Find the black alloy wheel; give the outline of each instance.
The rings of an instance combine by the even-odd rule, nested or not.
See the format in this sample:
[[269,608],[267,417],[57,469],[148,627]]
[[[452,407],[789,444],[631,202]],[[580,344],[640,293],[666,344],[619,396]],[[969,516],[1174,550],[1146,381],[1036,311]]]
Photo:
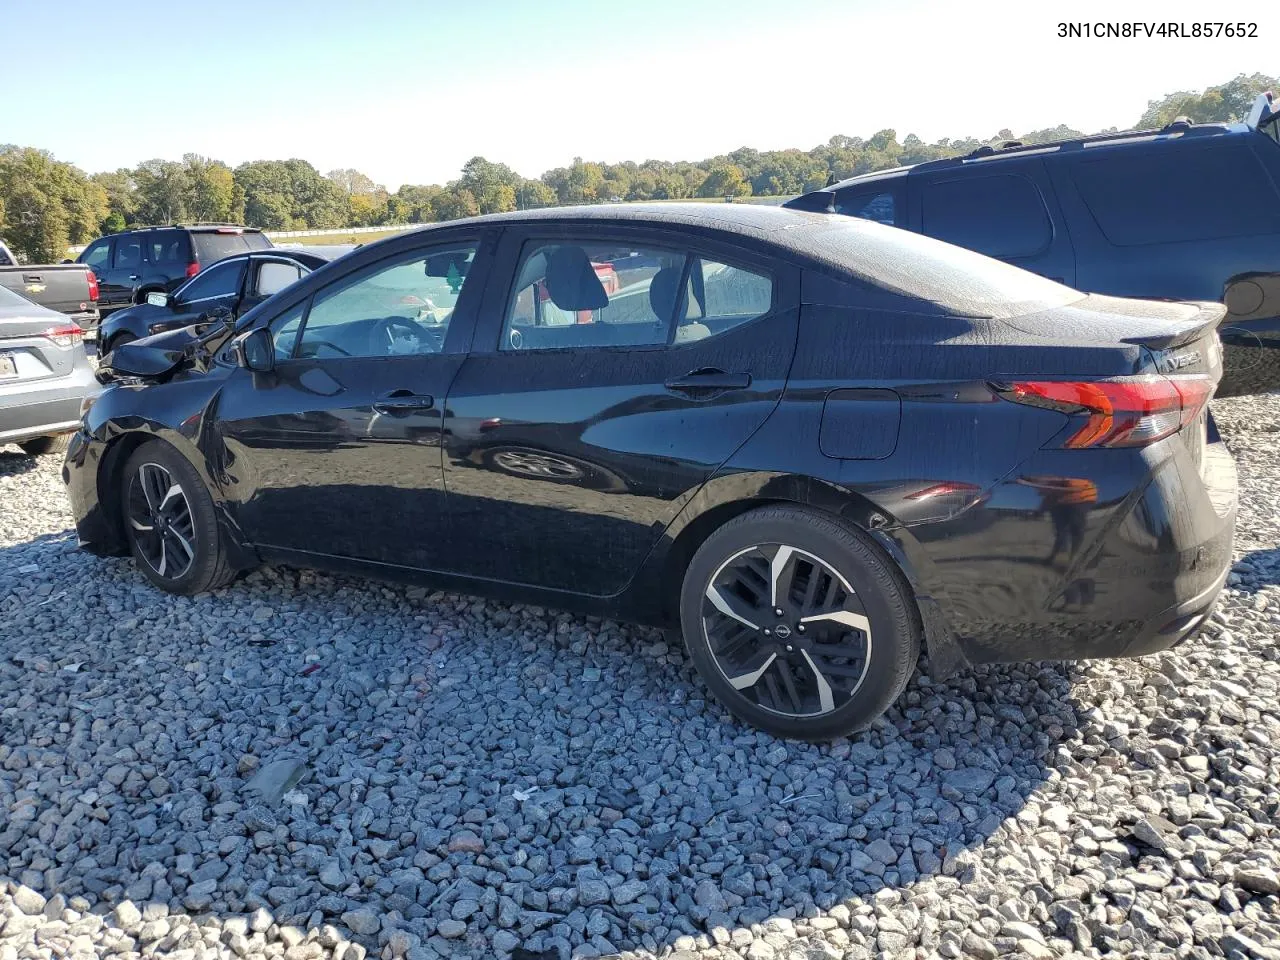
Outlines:
[[922,631],[918,609],[904,575],[866,533],[836,518],[800,507],[769,505],[739,516],[715,531],[696,552],[687,569],[681,594],[681,625],[686,644],[703,680],[734,715],[777,736],[825,741],[868,727],[902,693],[918,658]]
[[865,679],[873,641],[870,621],[854,589],[838,571],[818,557],[790,544],[771,543],[752,546],[728,558],[711,578],[704,593],[702,619],[714,661],[730,685],[760,707],[788,718],[816,717],[833,712],[837,702],[846,703]]
[[162,440],[151,440],[135,449],[124,466],[119,493],[120,521],[139,569],[151,582],[169,592],[190,595],[225,586],[238,572],[230,565],[211,495],[198,471],[178,450]]
[[156,575],[172,580],[179,580],[188,572],[195,561],[197,536],[190,503],[182,487],[162,464],[143,461],[130,477],[126,505],[126,516],[140,557]]

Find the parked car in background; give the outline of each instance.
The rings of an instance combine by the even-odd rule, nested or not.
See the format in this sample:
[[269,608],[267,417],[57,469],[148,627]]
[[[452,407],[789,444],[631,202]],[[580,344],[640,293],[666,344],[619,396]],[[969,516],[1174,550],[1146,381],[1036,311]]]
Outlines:
[[199,223],[134,228],[94,240],[76,257],[76,262],[92,268],[97,275],[100,288],[99,309],[104,317],[113,311],[142,302],[150,292],[171,292],[206,266],[237,253],[271,248],[271,242],[259,229],[230,224],[208,224]]
[[6,288],[0,286],[0,445],[15,443],[32,456],[64,451],[68,434],[77,428],[84,400],[101,390],[82,344],[82,329],[67,316],[29,301]]
[[49,264],[27,265],[19,264],[15,255],[0,240],[0,287],[8,288],[31,302],[66,315],[84,330],[91,330],[96,327],[99,317],[98,307],[99,287],[98,280],[92,269],[78,264]]
[[99,354],[103,355],[130,341],[195,323],[217,310],[227,308],[235,318],[327,262],[328,258],[300,250],[274,248],[266,251],[231,256],[208,267],[170,293],[156,291],[148,294],[144,303],[114,312],[102,322],[98,345]]
[[1228,311],[1219,331],[1225,350],[1225,371],[1217,395],[1228,396],[1280,388],[1280,145],[1277,141],[1277,118],[1268,95],[1261,96],[1247,122],[1236,124],[1173,122],[1162,129],[1102,135],[1045,144],[984,146],[968,155],[855,177],[791,200],[786,207],[855,216],[915,231],[995,257],[1084,291],[1130,297],[1224,302]]
[[1222,368],[1214,330],[1225,309],[1218,303],[1153,303],[1086,294],[958,247],[865,221],[752,205],[677,204],[562,208],[453,221],[371,244],[306,277],[226,326],[165,332],[114,350],[98,374],[109,383],[69,447],[65,472],[81,544],[100,554],[129,553],[157,587],[184,595],[212,589],[262,560],[366,572],[680,629],[705,683],[737,716],[779,735],[825,740],[868,725],[903,691],[925,640],[934,676],[967,662],[1141,655],[1180,643],[1206,620],[1232,564],[1236,470],[1207,409]]

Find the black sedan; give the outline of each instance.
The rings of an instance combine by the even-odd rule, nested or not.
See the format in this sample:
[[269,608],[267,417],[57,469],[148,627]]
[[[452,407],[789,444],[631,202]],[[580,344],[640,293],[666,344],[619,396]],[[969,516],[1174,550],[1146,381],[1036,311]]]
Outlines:
[[1221,373],[1217,303],[1151,303],[1088,295],[968,251],[876,223],[747,205],[606,206],[485,217],[427,228],[364,247],[230,323],[161,335],[117,350],[99,376],[110,383],[73,439],[64,470],[82,544],[101,555],[130,553],[154,585],[184,595],[217,588],[261,561],[358,571],[680,629],[706,684],[739,717],[781,735],[821,740],[867,726],[902,692],[925,642],[935,677],[971,662],[1141,655],[1186,639],[1207,617],[1229,570],[1236,504],[1235,468],[1206,408]]
[[310,252],[271,248],[263,251],[231,256],[213,264],[170,293],[159,292],[149,294],[145,302],[110,314],[101,324],[98,333],[99,355],[104,355],[122,344],[161,332],[180,328],[197,322],[215,310],[226,309],[237,317],[329,261],[331,257]]

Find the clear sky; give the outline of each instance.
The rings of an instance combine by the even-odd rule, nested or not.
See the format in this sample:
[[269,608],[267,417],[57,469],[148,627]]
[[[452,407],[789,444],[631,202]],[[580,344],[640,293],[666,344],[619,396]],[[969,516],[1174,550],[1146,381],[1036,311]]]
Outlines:
[[[1005,126],[1017,133],[1062,122],[1086,131],[1134,124],[1151,98],[1226,81],[1241,72],[1280,73],[1280,7],[1255,0],[1216,5],[1180,0],[1040,3],[1035,0],[612,0],[448,0],[134,0],[108,5],[72,0],[0,0],[1,142],[41,147],[91,172],[195,152],[229,162],[300,157],[321,170],[355,166],[386,186],[447,181],[475,154],[507,163],[528,177],[581,157],[603,161],[700,159],[746,145],[761,149],[816,146],[836,134],[866,137],[885,126],[926,139],[992,136]],[[1259,39],[1085,40],[1056,37],[1059,20],[1191,21],[1225,17],[1258,23]]]

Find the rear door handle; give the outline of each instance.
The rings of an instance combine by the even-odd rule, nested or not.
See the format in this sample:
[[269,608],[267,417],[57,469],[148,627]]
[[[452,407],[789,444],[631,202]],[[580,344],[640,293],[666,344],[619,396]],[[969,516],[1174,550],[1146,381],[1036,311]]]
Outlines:
[[748,388],[751,383],[751,375],[744,373],[730,373],[714,368],[703,368],[666,381],[665,385],[669,390],[692,393],[707,391],[723,391]]
[[407,414],[415,411],[430,410],[434,405],[434,396],[414,394],[407,391],[396,391],[376,400],[374,404],[374,409],[381,413],[392,414]]
[[28,274],[23,274],[22,277],[23,282],[28,283],[38,283],[42,282],[42,275],[38,274],[30,273]]

